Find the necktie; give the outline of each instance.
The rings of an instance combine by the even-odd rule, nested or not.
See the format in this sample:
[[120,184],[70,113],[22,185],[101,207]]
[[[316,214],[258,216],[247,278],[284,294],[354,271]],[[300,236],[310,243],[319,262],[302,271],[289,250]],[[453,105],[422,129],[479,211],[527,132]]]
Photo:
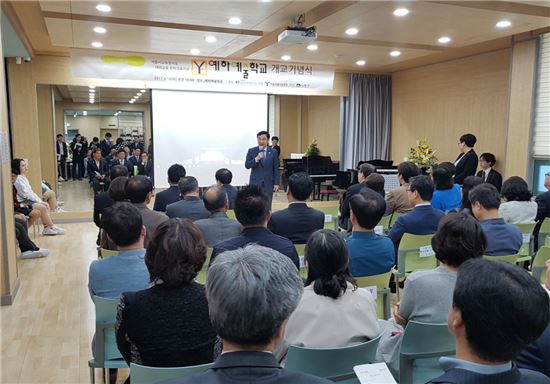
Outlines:
[[486,172],[483,172],[483,182],[486,182],[487,174]]
[[263,158],[262,156],[261,162],[262,166],[265,165],[266,154],[267,154],[266,150],[264,148],[261,152],[263,153]]

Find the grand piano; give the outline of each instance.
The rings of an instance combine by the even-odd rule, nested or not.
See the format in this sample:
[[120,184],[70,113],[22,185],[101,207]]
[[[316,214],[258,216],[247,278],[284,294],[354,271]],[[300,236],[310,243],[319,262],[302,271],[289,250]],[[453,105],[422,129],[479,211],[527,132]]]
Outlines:
[[320,187],[321,183],[331,180],[336,180],[336,173],[339,167],[338,163],[333,162],[330,156],[308,156],[301,159],[283,159],[285,182],[285,189],[286,187],[286,181],[293,173],[300,172],[306,172],[313,180],[315,185],[314,192],[314,198],[320,199]]

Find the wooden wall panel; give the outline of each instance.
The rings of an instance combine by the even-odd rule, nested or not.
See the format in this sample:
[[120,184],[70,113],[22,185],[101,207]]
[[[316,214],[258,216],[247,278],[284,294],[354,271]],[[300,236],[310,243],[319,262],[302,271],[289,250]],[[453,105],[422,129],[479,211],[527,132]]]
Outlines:
[[302,138],[301,134],[302,120],[301,114],[302,110],[301,105],[302,101],[300,96],[280,96],[279,101],[280,108],[279,117],[279,134],[281,150],[281,156],[284,158],[289,158],[291,153],[299,153],[303,151],[302,144]]
[[339,134],[340,130],[340,97],[310,96],[308,113],[309,117],[308,126],[308,139],[306,145],[316,139],[322,155],[329,156],[334,160],[338,160],[340,156]]
[[38,115],[39,137],[41,145],[40,161],[41,169],[42,179],[48,182],[57,193],[57,161],[55,147],[54,110],[52,91],[51,86],[47,85],[37,85],[37,107]]

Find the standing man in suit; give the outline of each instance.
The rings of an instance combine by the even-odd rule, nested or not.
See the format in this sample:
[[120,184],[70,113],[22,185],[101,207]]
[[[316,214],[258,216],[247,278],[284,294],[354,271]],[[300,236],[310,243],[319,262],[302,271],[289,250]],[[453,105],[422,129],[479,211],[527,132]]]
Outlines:
[[278,154],[276,150],[268,146],[270,135],[267,131],[260,131],[257,135],[258,146],[249,149],[246,156],[245,165],[246,169],[251,169],[249,185],[254,186],[258,186],[268,198],[270,207],[272,202],[273,192],[278,192],[279,186],[279,161]]
[[180,179],[178,184],[181,196],[181,200],[171,204],[166,207],[166,214],[171,218],[177,217],[190,219],[192,222],[200,219],[208,218],[211,214],[206,209],[203,202],[199,196],[200,195],[198,182],[196,178],[192,176],[185,176]]
[[226,168],[222,168],[217,171],[215,175],[217,185],[221,187],[226,193],[228,197],[229,203],[229,209],[234,209],[234,203],[236,198],[237,190],[234,186],[231,185],[232,179],[232,172]]
[[461,153],[457,158],[454,163],[456,171],[454,180],[456,184],[461,184],[466,177],[475,175],[478,164],[478,159],[477,155],[473,149],[477,139],[473,134],[464,134],[459,138],[458,146]]
[[88,163],[88,173],[89,179],[93,189],[94,195],[98,193],[101,188],[104,188],[101,190],[107,191],[110,183],[109,176],[109,167],[106,161],[102,157],[100,148],[96,148],[92,153],[92,157]]
[[307,206],[306,201],[312,193],[314,185],[313,181],[310,176],[303,172],[299,172],[291,175],[288,182],[287,199],[289,203],[288,208],[273,213],[268,224],[268,229],[277,235],[282,236],[290,240],[294,243],[303,244],[307,243],[309,236],[316,230],[323,229],[325,216],[323,212],[319,211]]
[[550,217],[550,172],[546,172],[545,177],[544,186],[548,191],[538,195],[535,199],[536,204],[537,202],[538,207],[536,221],[541,220]]
[[162,212],[166,211],[166,206],[170,204],[174,203],[180,200],[180,192],[179,188],[178,183],[181,178],[186,176],[186,170],[182,165],[178,164],[174,164],[169,167],[167,172],[167,176],[169,185],[169,188],[163,191],[156,194],[154,206],[153,210]]
[[502,177],[500,173],[492,168],[496,163],[496,159],[494,155],[490,153],[484,153],[480,155],[479,164],[482,170],[479,171],[476,176],[482,178],[483,182],[486,182],[495,186],[499,193],[501,191],[502,183]]
[[273,136],[271,139],[272,144],[272,148],[276,150],[278,154],[278,155],[280,159],[281,154],[281,150],[279,144],[278,146],[279,140],[280,139],[276,136]]
[[77,133],[74,139],[70,145],[72,152],[72,158],[73,162],[72,167],[73,167],[72,172],[73,179],[81,180],[84,175],[84,171],[83,160],[85,159],[87,151],[87,144],[82,138],[81,134]]
[[107,157],[109,155],[111,147],[112,147],[111,138],[112,140],[112,135],[109,131],[105,134],[105,138],[99,143],[100,150],[101,148],[101,153],[103,157]]
[[144,146],[145,146],[143,141],[141,140],[139,135],[135,135],[133,136],[133,140],[130,144],[130,149],[132,150],[136,150],[134,149],[139,148],[141,153],[143,153],[145,149]]
[[57,138],[56,145],[56,153],[57,157],[58,169],[59,181],[67,181],[66,170],[66,161],[68,153],[67,146],[64,140],[64,134],[57,134],[56,137]]

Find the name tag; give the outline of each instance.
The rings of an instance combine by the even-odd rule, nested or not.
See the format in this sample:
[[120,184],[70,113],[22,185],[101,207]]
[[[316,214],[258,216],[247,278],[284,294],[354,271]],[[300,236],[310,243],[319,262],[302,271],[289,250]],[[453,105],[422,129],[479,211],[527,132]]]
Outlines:
[[528,243],[530,243],[531,239],[531,234],[529,233],[523,233],[522,236],[522,240],[523,244]]
[[325,218],[324,222],[327,223],[329,223],[333,221],[333,215],[329,214],[325,214]]
[[431,257],[435,255],[435,253],[430,245],[427,246],[423,246],[419,248],[419,257],[423,258],[427,257]]
[[383,226],[379,225],[374,228],[374,230],[375,234],[379,235],[383,235]]
[[375,300],[377,299],[377,287],[375,286],[370,286],[366,287],[363,287],[368,291],[369,291]]

